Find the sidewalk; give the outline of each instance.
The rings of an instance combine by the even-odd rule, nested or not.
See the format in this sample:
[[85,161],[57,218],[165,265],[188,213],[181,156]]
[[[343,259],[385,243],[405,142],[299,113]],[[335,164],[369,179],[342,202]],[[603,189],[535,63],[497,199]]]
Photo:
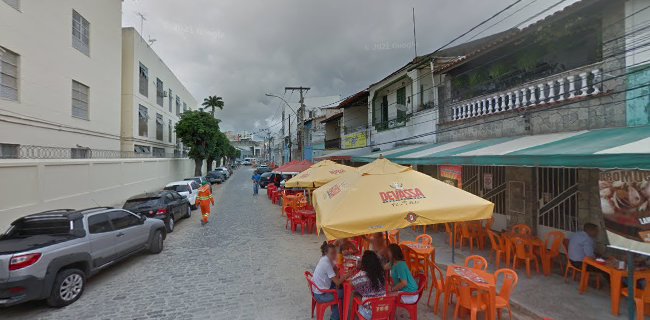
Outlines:
[[[578,294],[578,281],[571,281],[565,283],[562,275],[558,274],[560,268],[555,264],[553,274],[547,277],[535,272],[532,266],[531,277],[526,277],[525,268],[518,268],[519,281],[511,299],[513,312],[532,319],[542,319],[547,318],[557,320],[571,319],[594,320],[627,319],[627,299],[621,298],[621,315],[617,317],[612,315],[609,288],[606,284],[600,290],[590,287],[585,294]],[[431,235],[436,249],[436,263],[442,268],[451,264],[463,264],[466,257],[473,254],[481,255],[487,259],[490,265],[490,271],[494,272],[494,257],[490,250],[481,250],[475,249],[472,254],[466,245],[462,250],[456,249],[455,254],[455,262],[452,262],[452,250],[447,242],[448,238],[447,234],[443,232],[435,233],[427,229],[427,234]],[[420,227],[417,232],[408,228],[402,230],[400,234],[400,240],[413,240],[422,232]],[[513,318],[518,319],[522,318],[515,315]],[[501,267],[505,267],[502,260]]]

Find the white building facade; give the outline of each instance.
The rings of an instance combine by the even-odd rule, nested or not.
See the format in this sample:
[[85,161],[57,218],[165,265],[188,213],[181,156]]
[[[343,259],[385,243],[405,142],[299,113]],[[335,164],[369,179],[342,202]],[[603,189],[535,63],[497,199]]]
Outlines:
[[124,28],[122,34],[122,91],[121,150],[138,154],[149,154],[160,157],[180,152],[182,147],[174,132],[174,127],[183,111],[197,109],[197,101],[174,74],[165,64],[145,40],[132,28]]
[[57,148],[72,157],[87,148],[119,151],[120,147],[120,112],[121,28],[121,0],[90,1],[74,0],[50,1],[36,1],[2,0],[0,4],[0,63],[0,158],[18,158],[23,149]]

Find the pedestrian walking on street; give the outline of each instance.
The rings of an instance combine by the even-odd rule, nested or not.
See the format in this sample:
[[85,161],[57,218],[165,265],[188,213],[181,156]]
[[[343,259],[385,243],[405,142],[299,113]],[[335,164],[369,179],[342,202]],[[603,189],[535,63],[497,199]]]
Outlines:
[[252,177],[253,187],[253,195],[257,195],[258,194],[259,184],[261,177],[261,176],[259,173],[255,172]]
[[211,211],[211,205],[214,205],[214,198],[211,191],[211,186],[209,186],[207,182],[204,182],[201,188],[199,188],[198,200],[200,208],[202,215],[201,224],[203,225],[208,224]]

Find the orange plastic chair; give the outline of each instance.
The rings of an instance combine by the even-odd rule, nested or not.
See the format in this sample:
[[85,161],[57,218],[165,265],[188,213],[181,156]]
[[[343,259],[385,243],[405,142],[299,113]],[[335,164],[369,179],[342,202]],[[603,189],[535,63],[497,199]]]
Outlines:
[[497,314],[500,320],[501,309],[507,308],[509,315],[509,319],[512,319],[512,315],[510,303],[510,298],[512,293],[516,287],[518,282],[518,275],[514,270],[510,269],[499,269],[494,274],[495,278],[498,282],[500,276],[503,276],[503,280],[502,284],[501,289],[498,293],[495,299],[495,303],[497,311]]
[[517,234],[524,235],[528,235],[532,234],[532,230],[528,225],[522,224],[517,224],[512,227],[512,232]]
[[426,260],[415,252],[412,249],[405,245],[399,245],[403,253],[405,258],[405,262],[406,262],[409,269],[414,276],[422,274],[426,274]]
[[487,310],[487,304],[484,297],[486,292],[462,277],[455,276],[451,277],[452,285],[457,289],[458,297],[454,314],[454,320],[458,319],[458,315],[461,308],[464,309],[469,310],[471,314],[471,320],[476,320],[478,312],[483,312]]
[[432,241],[432,237],[426,234],[423,234],[416,237],[415,241],[418,242],[423,245],[432,245],[433,239]]
[[464,240],[469,240],[470,252],[473,252],[474,245],[473,247],[473,244],[475,240],[477,244],[477,246],[479,246],[479,242],[478,235],[475,231],[475,230],[470,229],[470,227],[469,223],[463,222],[460,227],[461,234],[460,237],[460,243],[459,248],[462,249],[463,244]]
[[[633,283],[634,283],[634,299],[636,307],[636,314],[637,320],[641,320],[645,319],[645,304],[650,302],[650,276],[646,275],[635,275]],[[627,287],[623,287],[625,288],[621,288],[621,295],[627,298],[629,296],[629,292]],[[640,280],[644,280],[646,284],[644,289],[640,289],[636,287]]]
[[[404,309],[408,312],[410,320],[417,320],[418,314],[418,301],[422,298],[423,292],[426,288],[427,284],[427,278],[426,274],[421,274],[416,277],[416,281],[418,282],[418,291],[415,293],[410,293],[402,292],[397,295],[396,304],[396,308],[400,308]],[[417,295],[417,299],[414,303],[410,304],[406,304],[402,302],[402,297],[407,296],[414,296]],[[373,319],[375,319],[374,314],[373,315]]]
[[[492,249],[495,255],[496,264],[496,268],[499,268],[501,258],[506,259],[505,251],[506,249],[505,240],[490,230],[486,230],[491,243]],[[505,261],[506,267],[509,263],[509,261]]]
[[439,305],[440,298],[445,291],[445,280],[443,271],[434,263],[430,263],[429,266],[430,273],[431,275],[430,290],[427,302],[427,305],[429,305],[434,288],[436,292],[434,303],[434,314],[437,314]]
[[555,258],[559,256],[560,252],[565,236],[563,232],[559,231],[554,231],[546,234],[544,245],[541,251],[542,267],[543,271],[546,276],[550,275],[552,268],[552,263]]
[[[338,290],[332,289],[321,289],[312,281],[313,275],[308,270],[304,273],[307,281],[309,290],[312,296],[311,317],[313,318],[315,308],[317,315],[317,320],[324,320],[324,315],[326,310],[334,306],[338,306],[338,310],[342,310],[341,306],[339,302]],[[316,300],[314,296],[313,289],[314,287],[319,289],[323,293],[329,293],[333,294],[334,298],[332,302],[321,303]]]
[[476,255],[471,255],[473,256],[468,256],[465,260],[465,267],[470,267],[474,269],[483,270],[487,270],[488,268],[488,263],[486,259],[484,257]]
[[513,269],[517,269],[517,262],[521,260],[525,261],[526,265],[527,276],[530,277],[531,276],[530,269],[530,263],[534,261],[537,272],[539,273],[539,262],[537,257],[534,253],[532,244],[527,240],[516,236],[511,238],[511,241],[514,247]]
[[399,244],[399,237],[400,231],[398,230],[392,230],[388,232],[388,236],[389,240],[390,243]]
[[[453,243],[454,243],[452,237],[453,237],[452,226],[449,224],[451,223],[444,223],[445,231],[448,235],[449,239],[448,238],[448,243],[451,247]],[[460,235],[457,231],[456,236],[457,239]]]
[[[565,274],[564,276],[565,282],[568,282],[568,278],[569,272],[571,272],[573,281],[576,281],[576,275],[582,273],[582,269],[573,266],[569,258],[568,251],[568,247],[569,239],[564,239],[563,241],[563,245],[562,245],[566,259],[566,265]],[[600,276],[596,276],[596,289],[600,289],[601,284],[600,283]]]
[[[385,297],[369,298],[362,302],[362,301],[359,297],[355,297],[353,304],[354,313],[358,319],[367,320],[393,320],[396,308],[396,296],[387,296]],[[371,310],[372,314],[372,319],[367,319],[360,314],[359,310],[359,306],[363,306]]]

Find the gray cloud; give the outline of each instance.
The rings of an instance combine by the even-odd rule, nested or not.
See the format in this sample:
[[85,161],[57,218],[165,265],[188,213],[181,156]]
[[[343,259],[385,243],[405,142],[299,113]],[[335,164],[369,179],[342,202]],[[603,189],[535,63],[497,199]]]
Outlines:
[[[223,121],[223,129],[251,130],[268,125],[277,112],[278,102],[263,95],[267,92],[282,94],[284,86],[304,85],[312,87],[309,96],[350,95],[387,75],[413,58],[411,8],[415,7],[416,12],[419,55],[428,53],[509,4],[513,0],[408,0],[404,1],[348,0],[311,1],[299,0],[125,0],[123,4],[123,25],[140,28],[139,11],[145,15],[144,36],[158,39],[153,47],[199,102],[208,95],[222,95],[226,107],[217,113]],[[540,0],[518,14],[489,30],[485,35],[504,30],[556,1]],[[292,100],[297,101],[297,95],[292,95]]]

